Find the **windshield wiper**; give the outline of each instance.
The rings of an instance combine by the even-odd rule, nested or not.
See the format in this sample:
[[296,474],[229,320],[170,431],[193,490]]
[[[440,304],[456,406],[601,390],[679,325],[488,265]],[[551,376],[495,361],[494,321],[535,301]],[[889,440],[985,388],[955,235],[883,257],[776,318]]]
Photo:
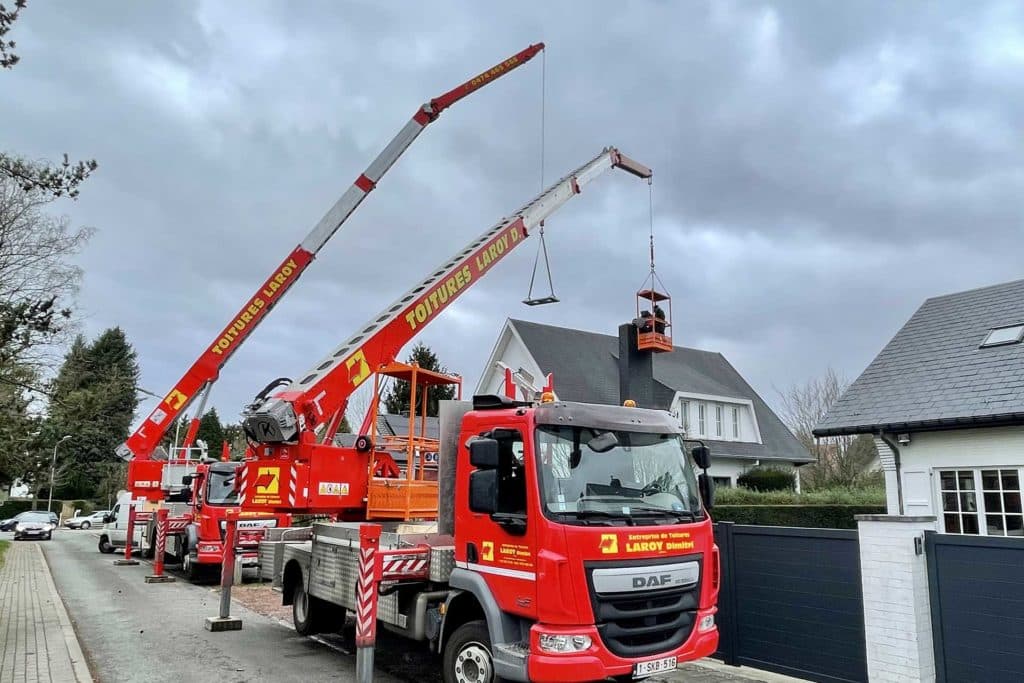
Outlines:
[[650,506],[641,506],[633,505],[629,507],[631,513],[671,515],[683,520],[692,522],[696,520],[696,516],[692,511],[684,510],[676,510],[665,508]]
[[613,512],[604,510],[590,509],[583,510],[576,510],[570,514],[575,514],[578,519],[598,517],[607,519],[623,521],[628,525],[636,525],[630,514],[623,514],[620,512]]

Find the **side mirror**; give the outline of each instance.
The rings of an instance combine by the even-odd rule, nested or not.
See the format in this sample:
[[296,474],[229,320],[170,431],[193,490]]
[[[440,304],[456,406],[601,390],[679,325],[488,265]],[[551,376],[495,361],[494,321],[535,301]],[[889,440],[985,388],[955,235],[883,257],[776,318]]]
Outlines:
[[485,470],[498,468],[499,462],[499,448],[497,440],[489,438],[476,438],[469,443],[470,459],[470,464],[474,467]]
[[714,508],[715,489],[713,479],[706,473],[701,473],[698,478],[699,491],[705,507],[709,511]]
[[187,487],[190,486],[193,480],[193,475],[189,474],[183,476],[181,481],[182,485]]
[[112,523],[114,520],[114,516],[111,514],[107,514],[103,516],[103,521],[105,524]]
[[705,446],[701,445],[695,447],[691,450],[691,454],[696,464],[701,470],[708,470],[711,464],[710,457],[710,450]]
[[494,514],[497,510],[497,469],[482,469],[470,474],[469,507],[472,512],[488,514]]
[[594,452],[599,453],[605,453],[609,451],[613,448],[619,445],[619,441],[615,432],[608,431],[590,439],[587,443],[588,448]]

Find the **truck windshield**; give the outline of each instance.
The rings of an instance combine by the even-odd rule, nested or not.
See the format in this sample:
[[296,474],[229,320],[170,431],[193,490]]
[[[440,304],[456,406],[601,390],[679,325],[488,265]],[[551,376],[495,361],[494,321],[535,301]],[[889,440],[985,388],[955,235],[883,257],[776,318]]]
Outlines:
[[237,505],[237,493],[234,487],[235,473],[231,472],[226,472],[210,471],[207,478],[206,503],[212,505],[222,505],[226,506]]
[[679,435],[597,430],[582,427],[540,426],[537,430],[537,454],[545,513],[570,523],[583,524],[659,524],[693,521],[703,516],[695,474]]

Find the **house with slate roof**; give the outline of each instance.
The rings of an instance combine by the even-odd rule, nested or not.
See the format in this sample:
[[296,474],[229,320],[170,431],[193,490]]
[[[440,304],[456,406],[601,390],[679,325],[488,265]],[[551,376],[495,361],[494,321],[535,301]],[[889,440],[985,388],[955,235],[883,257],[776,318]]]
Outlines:
[[815,435],[874,434],[886,480],[888,510],[893,515],[935,515],[937,530],[949,533],[996,536],[1024,536],[1021,485],[1024,473],[1024,279],[1012,282],[927,299],[837,402],[814,431]]
[[548,374],[553,374],[555,395],[561,400],[620,405],[627,399],[635,400],[640,407],[666,409],[678,418],[689,437],[703,440],[711,449],[713,465],[710,471],[719,486],[735,486],[737,475],[758,464],[792,468],[814,461],[812,457],[762,399],[720,353],[680,347],[664,353],[637,350],[637,328],[632,323],[621,326],[617,336],[509,319],[502,329],[476,389],[476,394],[502,394],[506,367],[540,381]]

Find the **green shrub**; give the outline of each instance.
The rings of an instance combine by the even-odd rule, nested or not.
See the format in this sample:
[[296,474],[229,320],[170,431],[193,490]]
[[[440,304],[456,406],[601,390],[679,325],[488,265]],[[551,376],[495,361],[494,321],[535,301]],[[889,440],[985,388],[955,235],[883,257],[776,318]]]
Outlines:
[[91,514],[96,511],[96,506],[92,501],[84,500],[75,500],[70,503],[72,510],[79,509],[79,516],[86,516]]
[[[32,510],[33,505],[31,500],[9,500],[0,503],[0,519],[7,519],[13,517],[22,512]],[[51,505],[50,510],[57,513],[59,516],[64,501],[54,500]],[[47,502],[44,498],[37,501],[35,509],[40,510],[46,510]]]
[[720,505],[855,505],[884,506],[886,502],[884,487],[877,487],[858,489],[835,488],[799,493],[791,491],[782,491],[760,492],[742,488],[727,488],[721,487],[716,489],[716,503]]
[[868,514],[885,514],[886,508],[885,504],[877,505],[749,505],[717,504],[711,512],[712,519],[716,522],[731,522],[748,525],[846,529],[857,529],[855,515]]
[[795,489],[795,475],[793,471],[770,467],[756,467],[745,472],[737,477],[737,482],[739,486],[755,491],[791,491]]

